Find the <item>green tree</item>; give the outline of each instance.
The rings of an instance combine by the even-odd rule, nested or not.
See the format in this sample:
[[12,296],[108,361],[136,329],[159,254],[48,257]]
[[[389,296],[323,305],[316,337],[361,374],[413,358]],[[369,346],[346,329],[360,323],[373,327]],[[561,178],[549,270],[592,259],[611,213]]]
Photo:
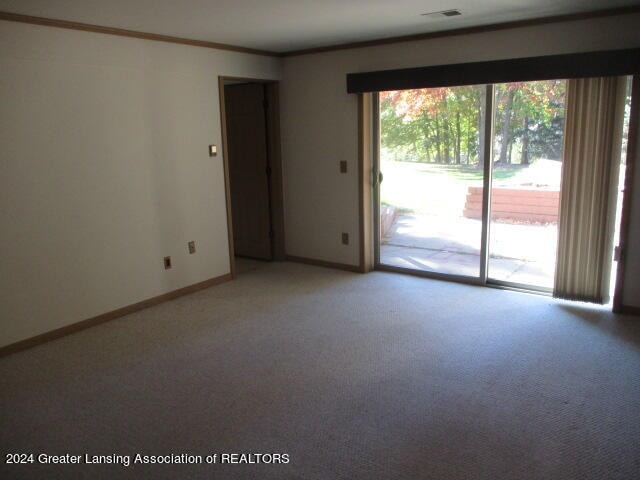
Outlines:
[[[463,87],[421,89],[381,92],[381,142],[383,147],[401,153],[405,160],[454,164],[475,164],[481,167],[481,154],[484,140],[480,134],[483,124],[484,86],[462,86]],[[537,82],[520,82],[496,85],[495,114],[495,139],[494,160],[502,164],[512,163],[515,144],[521,145],[520,163],[527,164],[539,157],[559,158],[561,147],[564,110],[564,96],[565,82],[560,80]]]
[[[384,147],[405,149],[410,156],[418,161],[461,164],[475,162],[478,150],[477,115],[481,97],[478,86],[466,87],[426,89],[385,92],[381,93],[381,142]],[[463,163],[463,147],[465,152]]]
[[528,164],[536,158],[559,158],[561,153],[562,131],[564,120],[564,104],[565,80],[549,80],[551,81],[521,82],[496,85],[496,139],[499,145],[495,153],[500,164],[511,163],[511,152],[514,144],[517,140],[521,140],[521,164]]

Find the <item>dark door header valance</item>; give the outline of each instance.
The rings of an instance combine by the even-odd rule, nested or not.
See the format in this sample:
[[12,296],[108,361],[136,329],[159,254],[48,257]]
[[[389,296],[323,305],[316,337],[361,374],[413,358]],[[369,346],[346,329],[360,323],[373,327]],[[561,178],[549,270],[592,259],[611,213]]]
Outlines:
[[423,67],[347,74],[347,93],[356,93],[436,87],[558,79],[610,76],[640,74],[640,48],[630,49],[546,56]]

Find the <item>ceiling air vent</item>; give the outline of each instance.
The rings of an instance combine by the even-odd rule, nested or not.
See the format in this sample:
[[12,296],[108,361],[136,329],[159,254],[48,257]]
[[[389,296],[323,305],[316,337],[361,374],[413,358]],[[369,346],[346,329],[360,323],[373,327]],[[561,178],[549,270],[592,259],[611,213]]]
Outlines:
[[452,9],[450,10],[440,11],[436,12],[424,13],[420,15],[429,18],[436,19],[457,16],[462,15],[460,11],[456,9]]

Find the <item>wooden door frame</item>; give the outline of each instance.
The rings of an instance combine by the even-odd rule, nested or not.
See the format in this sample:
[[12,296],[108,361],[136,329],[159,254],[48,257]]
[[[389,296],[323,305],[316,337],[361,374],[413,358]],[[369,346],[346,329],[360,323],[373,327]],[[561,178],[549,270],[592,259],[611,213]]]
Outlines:
[[235,260],[235,252],[233,238],[233,221],[232,216],[227,135],[225,99],[225,82],[243,82],[263,85],[268,106],[267,111],[267,152],[271,174],[269,178],[271,225],[273,235],[271,239],[273,256],[273,261],[285,261],[284,212],[282,163],[281,152],[279,102],[279,81],[275,80],[249,78],[229,76],[218,76],[218,84],[221,125],[223,162],[226,204],[230,271],[232,277],[236,277]]

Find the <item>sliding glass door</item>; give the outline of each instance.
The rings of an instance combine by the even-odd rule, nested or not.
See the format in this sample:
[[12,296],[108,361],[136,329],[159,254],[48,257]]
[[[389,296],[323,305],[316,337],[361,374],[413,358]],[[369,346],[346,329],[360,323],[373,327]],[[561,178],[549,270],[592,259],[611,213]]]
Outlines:
[[378,191],[378,235],[376,264],[395,270],[410,270],[434,276],[454,276],[480,283],[494,283],[545,290],[552,288],[556,259],[558,205],[560,196],[561,153],[563,137],[565,81],[550,81],[435,88],[381,92],[378,97],[379,126]]
[[546,81],[495,84],[493,149],[488,267],[488,281],[493,282],[546,290],[552,290],[556,261],[559,204],[561,181],[563,135],[565,112],[565,80],[551,80]]
[[464,86],[458,87],[382,92],[379,97],[380,115],[380,151],[379,166],[381,171],[379,217],[379,263],[387,266],[433,273],[475,278],[479,278],[481,265],[483,176],[483,154],[485,94],[485,86]]

